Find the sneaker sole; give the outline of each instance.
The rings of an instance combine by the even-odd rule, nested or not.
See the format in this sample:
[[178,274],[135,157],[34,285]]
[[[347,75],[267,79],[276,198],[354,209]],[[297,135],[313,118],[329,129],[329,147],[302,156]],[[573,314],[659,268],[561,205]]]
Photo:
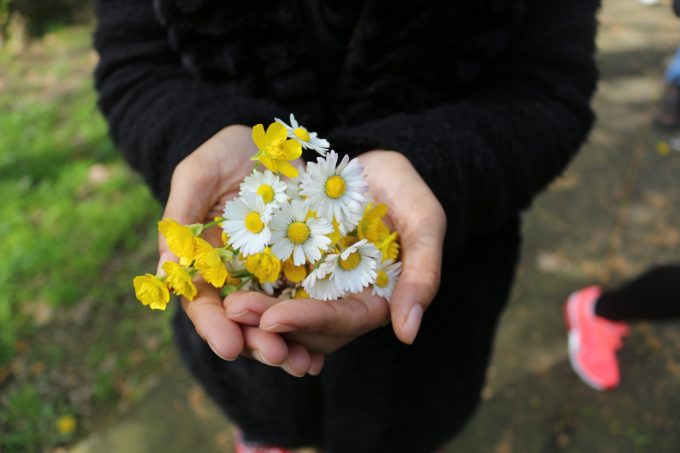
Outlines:
[[580,350],[580,339],[578,335],[579,326],[577,313],[573,313],[575,309],[575,304],[570,302],[576,297],[573,292],[564,304],[564,317],[568,335],[568,348],[570,364],[573,370],[586,385],[597,391],[603,391],[608,390],[613,387],[606,387],[592,380],[584,371],[577,359],[578,353]]

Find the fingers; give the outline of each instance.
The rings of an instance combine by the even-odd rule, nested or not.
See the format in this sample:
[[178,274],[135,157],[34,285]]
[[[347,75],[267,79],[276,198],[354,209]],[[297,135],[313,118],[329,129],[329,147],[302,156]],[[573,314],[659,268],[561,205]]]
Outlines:
[[224,301],[227,317],[244,325],[259,326],[261,317],[263,313],[276,304],[280,302],[280,300],[260,293],[239,291],[231,294]]
[[245,352],[254,359],[266,365],[280,367],[289,374],[296,377],[302,377],[308,374],[316,376],[321,372],[324,362],[323,354],[310,352],[306,347],[296,343],[288,343],[278,334],[266,332],[256,327],[242,326],[242,330],[245,344]]
[[255,327],[241,326],[246,351],[255,359],[262,363],[272,366],[281,366],[286,360],[289,353],[287,344],[279,335],[263,331]]
[[389,318],[389,308],[385,300],[366,292],[359,295],[355,295],[338,301],[325,302],[309,299],[294,299],[281,301],[262,314],[260,321],[260,328],[272,332],[287,332],[300,331],[310,333],[320,332],[326,335],[351,336],[360,335],[383,325]]
[[311,353],[311,362],[310,367],[308,373],[313,376],[316,376],[320,374],[324,365],[325,358],[323,354],[317,353]]
[[271,366],[279,366],[293,376],[300,377],[307,374],[318,375],[323,367],[325,357],[321,353],[309,351],[305,346],[296,343],[286,342],[279,334],[262,330],[258,327],[261,315],[280,301],[276,299],[259,293],[249,292],[236,292],[227,297],[224,301],[228,318],[242,324],[246,349],[254,359]]
[[198,296],[192,301],[182,298],[182,304],[185,311],[192,322],[197,332],[209,345],[216,355],[225,360],[235,360],[244,349],[244,342],[241,330],[238,324],[228,319],[222,304],[222,300],[217,290],[207,283],[196,280],[195,284],[198,290]]
[[407,234],[402,237],[402,271],[391,299],[391,317],[394,331],[398,338],[406,344],[412,344],[418,332],[424,312],[434,298],[439,287],[441,271],[444,228],[428,231],[423,227],[418,234]]
[[288,345],[288,359],[282,364],[282,368],[288,373],[297,377],[302,377],[308,372],[312,363],[311,356],[305,347],[299,344],[293,343]]

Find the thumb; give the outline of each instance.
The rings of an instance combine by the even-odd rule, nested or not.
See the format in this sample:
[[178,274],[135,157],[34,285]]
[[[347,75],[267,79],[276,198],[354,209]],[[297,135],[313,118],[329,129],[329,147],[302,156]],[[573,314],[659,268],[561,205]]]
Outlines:
[[419,330],[423,314],[435,296],[439,287],[442,260],[443,234],[433,230],[430,234],[424,234],[422,230],[417,238],[406,236],[402,238],[402,273],[399,279],[390,303],[392,325],[396,335],[403,343],[412,344]]
[[[206,196],[209,192],[201,188],[200,182],[190,168],[184,167],[180,164],[173,173],[169,195],[163,215],[163,218],[170,218],[184,225],[203,222],[207,213],[210,208],[210,202]],[[158,272],[161,272],[161,268],[164,263],[169,260],[176,261],[179,259],[170,252],[167,242],[163,235],[159,231],[158,236],[158,245],[159,255]]]

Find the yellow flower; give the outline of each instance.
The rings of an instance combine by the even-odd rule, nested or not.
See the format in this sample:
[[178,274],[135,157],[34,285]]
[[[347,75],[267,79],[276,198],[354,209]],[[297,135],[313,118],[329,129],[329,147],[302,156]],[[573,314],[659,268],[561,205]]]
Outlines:
[[301,287],[294,290],[293,297],[295,299],[306,299],[310,298],[309,294],[307,292],[304,288]]
[[388,213],[387,206],[381,203],[376,205],[371,203],[367,206],[362,218],[357,227],[357,233],[360,239],[365,239],[375,244],[386,238],[390,233],[389,229],[382,219]]
[[158,278],[150,274],[147,274],[142,276],[138,276],[133,279],[133,285],[135,289],[136,296],[141,303],[148,306],[152,309],[165,310],[170,298],[169,290],[163,282]]
[[205,281],[218,288],[223,286],[228,276],[228,272],[226,267],[218,250],[202,238],[195,238],[196,251],[195,262],[195,266],[203,277]]
[[293,283],[300,283],[306,278],[307,274],[307,270],[304,264],[297,266],[295,265],[290,257],[283,262],[283,269],[286,279]]
[[77,422],[74,416],[70,415],[62,415],[57,419],[56,423],[57,431],[62,435],[70,435],[74,433],[77,427]]
[[387,206],[383,204],[374,205],[371,203],[367,206],[362,218],[357,227],[357,232],[359,239],[366,239],[370,242],[374,243],[381,252],[383,261],[390,259],[395,261],[399,253],[398,233],[390,230],[383,220],[388,211]]
[[180,264],[185,266],[190,264],[195,257],[196,249],[194,239],[194,235],[191,229],[169,218],[163,218],[158,224],[158,230],[165,238],[168,244],[169,250],[180,259]]
[[166,283],[173,292],[177,295],[183,296],[189,300],[193,300],[197,293],[197,289],[194,284],[190,275],[184,268],[175,262],[171,261],[168,261],[163,264],[162,268],[167,274]]
[[348,236],[344,236],[340,238],[339,243],[341,249],[344,249],[349,247],[359,241],[358,237],[353,236],[349,235]]
[[248,271],[256,276],[261,283],[268,283],[275,282],[279,276],[281,268],[281,261],[272,253],[270,248],[266,247],[262,253],[251,255],[246,259],[245,266]]
[[382,255],[382,261],[391,260],[396,260],[399,254],[400,246],[399,242],[397,241],[398,237],[398,232],[393,232],[388,236],[376,245],[376,246]]
[[329,248],[334,246],[339,242],[341,238],[341,234],[339,228],[339,224],[335,218],[334,218],[332,222],[333,230],[331,233],[327,234],[327,238],[331,239],[331,244],[329,244]]
[[275,173],[280,173],[289,178],[294,178],[298,176],[298,171],[289,161],[295,160],[301,156],[302,150],[300,143],[292,139],[288,139],[286,127],[276,122],[269,125],[266,132],[262,124],[259,124],[253,127],[252,136],[254,142],[258,148],[258,153],[251,159],[260,161],[265,167]]

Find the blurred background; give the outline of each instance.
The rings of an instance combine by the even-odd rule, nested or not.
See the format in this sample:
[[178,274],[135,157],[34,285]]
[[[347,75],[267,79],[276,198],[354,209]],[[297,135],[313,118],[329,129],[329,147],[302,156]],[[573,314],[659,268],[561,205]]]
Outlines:
[[[162,210],[136,175],[127,169],[107,136],[107,128],[98,111],[91,75],[98,58],[91,48],[93,18],[91,2],[82,0],[0,0],[0,452],[48,451],[75,452],[232,451],[229,426],[184,371],[174,351],[168,325],[169,313],[150,312],[134,300],[131,277],[155,267],[155,222]],[[463,433],[447,447],[445,451],[480,452],[680,452],[680,323],[637,323],[619,355],[623,375],[621,386],[610,393],[597,393],[580,382],[569,367],[562,315],[562,301],[571,291],[591,283],[614,285],[654,264],[680,260],[680,133],[655,131],[651,122],[663,85],[663,70],[680,41],[680,20],[672,15],[669,0],[648,7],[637,0],[605,0],[600,16],[599,60],[602,76],[594,103],[599,121],[588,142],[569,170],[541,195],[525,218],[523,258],[511,302],[502,320],[482,405]]]

